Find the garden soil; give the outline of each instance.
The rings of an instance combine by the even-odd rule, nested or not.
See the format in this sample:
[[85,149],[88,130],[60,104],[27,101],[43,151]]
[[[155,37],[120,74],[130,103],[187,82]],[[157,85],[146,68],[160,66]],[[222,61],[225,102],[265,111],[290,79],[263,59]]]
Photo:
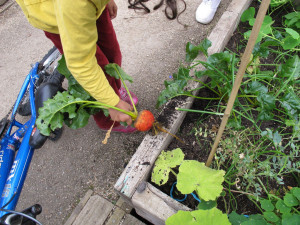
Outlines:
[[[76,130],[65,127],[61,139],[55,142],[47,141],[43,148],[36,150],[24,186],[17,209],[21,210],[36,203],[42,204],[43,212],[38,218],[43,224],[63,224],[79,201],[89,189],[113,202],[119,197],[114,193],[113,186],[138,146],[144,138],[145,133],[125,134],[113,133],[105,146],[101,143],[105,136],[105,132],[99,131],[92,118],[86,127]],[[150,1],[145,3],[151,11],[147,14],[128,8],[128,1],[115,0],[119,8],[117,18],[113,20],[123,56],[123,69],[133,77],[134,82],[128,86],[139,98],[139,109],[147,109],[153,111],[157,117],[160,111],[154,107],[159,93],[164,87],[163,81],[176,71],[185,57],[185,46],[188,41],[197,44],[207,36],[229,4],[231,0],[222,0],[214,21],[208,25],[201,25],[195,21],[195,12],[201,0],[186,1],[186,9],[179,17],[180,24],[177,20],[168,20],[164,13],[165,4],[159,9],[153,12],[153,7],[160,1]],[[43,32],[30,26],[16,2],[10,0],[0,7],[0,68],[1,78],[0,87],[1,93],[0,118],[5,116],[13,104],[20,88],[33,63],[40,60],[48,51],[52,47],[52,43],[44,36]],[[179,12],[183,9],[183,1],[178,1]],[[22,122],[27,118],[20,118]]]

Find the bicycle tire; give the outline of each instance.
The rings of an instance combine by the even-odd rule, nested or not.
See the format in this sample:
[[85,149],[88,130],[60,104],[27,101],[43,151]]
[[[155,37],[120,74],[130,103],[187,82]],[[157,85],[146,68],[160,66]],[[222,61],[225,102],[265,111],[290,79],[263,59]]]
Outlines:
[[[60,54],[58,50],[54,45],[43,58],[39,62],[38,72],[40,76],[35,85],[34,92],[36,92],[36,91],[41,84],[42,84],[46,77],[50,75],[51,74],[48,74],[46,70],[50,67],[53,62],[59,58]],[[28,89],[27,89],[20,103],[19,104],[17,111],[19,115],[24,116],[30,116],[31,114],[30,104],[29,99],[29,93]]]

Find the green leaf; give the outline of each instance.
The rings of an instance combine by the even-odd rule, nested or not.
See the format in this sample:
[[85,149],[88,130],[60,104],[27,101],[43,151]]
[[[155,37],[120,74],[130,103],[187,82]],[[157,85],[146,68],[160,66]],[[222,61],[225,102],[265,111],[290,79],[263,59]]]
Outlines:
[[248,89],[245,90],[245,93],[250,94],[257,94],[261,93],[262,94],[266,94],[268,92],[268,88],[261,83],[257,81],[254,81],[248,84]]
[[229,214],[229,221],[230,221],[232,225],[239,225],[248,220],[250,220],[243,215],[241,215],[237,214],[234,210],[233,212]]
[[208,52],[207,52],[209,47],[211,47],[211,43],[208,39],[204,39],[200,44],[196,46],[188,42],[186,46],[186,61],[189,62],[193,61],[198,55],[200,50],[205,56],[208,56]]
[[283,218],[282,223],[282,225],[300,225],[300,215],[297,215],[295,214],[291,216],[286,218]]
[[211,209],[217,206],[217,202],[215,201],[206,201],[202,200],[198,205],[197,208],[199,209],[206,210]]
[[80,85],[67,68],[64,56],[63,54],[61,58],[58,62],[58,65],[57,70],[63,75],[67,78],[68,82],[68,91],[73,97],[82,99],[83,100],[94,100],[94,98]]
[[295,55],[293,57],[287,60],[285,64],[280,67],[279,77],[281,77],[288,78],[293,77],[294,80],[297,80],[300,76],[300,63],[299,56]]
[[241,16],[241,22],[245,22],[251,20],[249,19],[253,19],[255,15],[255,8],[253,7],[251,7],[249,8],[243,12],[243,14]]
[[221,170],[216,170],[206,167],[205,164],[194,160],[186,160],[182,162],[179,168],[179,172],[177,176],[177,183],[176,188],[183,194],[189,194],[195,191],[201,199],[206,200],[204,201],[215,200],[219,196],[223,189],[222,182],[223,184],[225,171]]
[[57,69],[60,74],[64,75],[67,79],[71,76],[72,76],[72,75],[68,69],[66,63],[64,55],[62,55],[60,61],[59,59]]
[[300,38],[296,39],[295,39],[291,36],[287,36],[287,37],[283,39],[283,43],[282,46],[284,50],[290,50],[294,48],[300,44]]
[[190,79],[190,74],[189,76],[190,70],[187,68],[183,67],[179,67],[178,72],[177,74],[173,74],[173,79],[176,80],[183,80]]
[[292,90],[288,90],[291,91],[285,95],[285,96],[280,99],[281,105],[291,117],[294,117],[294,115],[299,115],[300,113],[300,99]]
[[275,96],[274,96],[270,94],[268,94],[260,93],[257,98],[257,99],[261,106],[263,108],[270,111],[271,110],[275,108],[275,100],[276,100]]
[[219,209],[215,208],[208,210],[184,211],[179,210],[176,214],[175,214],[170,217],[166,220],[166,225],[200,225],[198,224],[205,225],[230,225],[230,223],[227,217],[227,215],[222,213]]
[[69,117],[70,118],[74,118],[74,117],[76,113],[76,106],[71,103],[75,101],[75,99],[73,96],[69,95],[68,92],[58,92],[54,97],[53,99],[48,99],[48,100],[44,102],[44,106],[43,107],[39,109],[39,117],[38,117],[36,122],[37,126],[41,133],[42,134],[46,136],[50,136],[51,130],[55,130],[57,128],[61,128],[63,124],[63,121],[64,113],[68,113]]
[[298,187],[293,187],[295,188],[292,188],[291,192],[300,202],[300,188]]
[[161,107],[162,105],[166,103],[171,99],[182,94],[189,94],[189,92],[183,90],[183,88],[181,84],[182,83],[180,80],[179,82],[175,82],[169,85],[166,89],[162,90],[158,98],[156,105],[157,108]]
[[132,77],[125,73],[119,65],[115,63],[111,63],[107,65],[106,64],[105,69],[106,73],[113,77],[117,79],[123,79],[124,82],[126,80],[132,83],[133,81]]
[[151,178],[152,182],[153,182],[158,185],[162,185],[166,183],[168,180],[171,167],[172,168],[174,168],[182,163],[184,159],[184,155],[181,149],[179,148],[178,148],[171,151],[166,152],[164,151],[161,152],[154,165]]
[[66,124],[74,129],[79,128],[87,124],[88,116],[91,114],[87,114],[81,107],[89,107],[101,109],[106,108],[100,102],[92,101],[87,101],[77,98],[75,98],[66,91],[62,93],[58,92],[53,99],[49,99],[44,102],[44,106],[39,109],[39,115],[36,122],[38,128],[43,135],[49,136],[51,132],[57,128],[62,127],[64,120]]
[[299,39],[300,36],[298,32],[290,28],[285,28],[286,32],[291,35],[293,39]]
[[241,223],[241,225],[266,225],[268,224],[267,221],[265,221],[263,216],[258,214],[254,214],[256,215],[250,215],[248,220]]
[[273,212],[264,212],[263,214],[265,219],[269,221],[270,222],[275,222],[279,221],[279,217]]
[[[231,72],[232,67],[231,67],[234,57],[235,56],[231,53],[227,51],[223,51],[225,52],[216,53],[211,55],[207,58],[207,63],[220,70],[220,71],[229,73],[231,75],[232,70]],[[205,65],[206,68],[209,69],[213,69],[209,66]],[[216,76],[221,76],[217,74],[216,74]]]
[[80,108],[77,112],[76,116],[72,119],[72,123],[69,126],[70,128],[75,129],[81,128],[87,125],[89,120],[90,115],[84,108]]
[[261,208],[268,212],[269,212],[273,211],[275,207],[274,206],[270,200],[268,200],[264,199],[260,201],[261,205]]
[[299,201],[298,200],[294,195],[287,193],[284,197],[284,202],[287,206],[291,207],[300,205],[299,204]]
[[276,210],[277,208],[280,212],[280,213],[284,214],[285,213],[289,213],[291,210],[291,208],[286,205],[283,200],[278,200],[276,203]]
[[263,45],[259,42],[255,44],[254,48],[252,54],[253,52],[254,57],[257,56],[264,57],[262,58],[267,58],[269,55],[269,46]]
[[[272,33],[272,25],[274,22],[271,17],[271,16],[266,15],[263,22],[261,27],[260,30],[258,37],[256,41],[256,43],[261,41],[265,36]],[[255,21],[255,19],[253,18],[249,20],[249,24],[252,26],[254,25]],[[250,33],[248,37],[249,39],[250,35]]]

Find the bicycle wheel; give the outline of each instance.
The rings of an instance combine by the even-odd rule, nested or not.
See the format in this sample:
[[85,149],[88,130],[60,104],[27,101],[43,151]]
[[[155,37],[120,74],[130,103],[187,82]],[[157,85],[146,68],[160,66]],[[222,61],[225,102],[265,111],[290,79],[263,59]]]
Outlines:
[[[35,84],[34,93],[38,88],[44,81],[48,77],[52,74],[53,74],[56,67],[56,63],[60,56],[60,53],[56,47],[54,45],[49,51],[42,59],[39,63],[38,71],[39,77]],[[18,107],[17,111],[19,115],[23,116],[27,116],[31,115],[30,103],[29,98],[29,91],[27,90]]]

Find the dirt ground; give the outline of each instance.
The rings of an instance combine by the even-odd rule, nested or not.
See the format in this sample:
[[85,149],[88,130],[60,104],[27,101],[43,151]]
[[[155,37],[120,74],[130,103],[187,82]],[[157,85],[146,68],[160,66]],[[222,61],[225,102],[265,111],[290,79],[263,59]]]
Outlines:
[[[114,202],[118,197],[113,190],[113,186],[129,160],[144,137],[145,133],[137,133],[129,135],[113,133],[107,145],[102,144],[105,133],[99,130],[91,118],[89,124],[82,129],[74,130],[65,127],[62,138],[56,142],[47,141],[42,149],[36,150],[24,186],[17,209],[20,210],[36,203],[42,204],[43,212],[38,218],[43,224],[63,224],[66,220],[80,199],[88,189],[92,189],[98,194]],[[148,15],[128,9],[128,1],[115,0],[119,9],[117,18],[113,20],[123,56],[123,69],[134,78],[134,82],[128,85],[133,92],[139,97],[139,109],[148,109],[153,111],[157,116],[160,111],[154,108],[158,94],[163,88],[163,81],[176,71],[178,67],[185,57],[185,46],[188,41],[197,44],[208,35],[231,0],[222,0],[214,21],[208,25],[201,25],[195,21],[195,12],[201,0],[186,1],[187,6],[186,10],[179,18],[182,25],[175,20],[171,21],[166,18],[164,11],[165,5],[156,11],[151,9],[160,1],[150,1],[145,4],[152,10]],[[26,75],[30,69],[30,65],[42,58],[52,46],[51,42],[44,37],[43,32],[30,26],[19,7],[13,0],[10,0],[0,8],[0,66],[1,80],[0,87],[1,93],[0,118],[6,115],[16,98],[18,92]],[[182,1],[178,1],[179,11],[184,7]]]

